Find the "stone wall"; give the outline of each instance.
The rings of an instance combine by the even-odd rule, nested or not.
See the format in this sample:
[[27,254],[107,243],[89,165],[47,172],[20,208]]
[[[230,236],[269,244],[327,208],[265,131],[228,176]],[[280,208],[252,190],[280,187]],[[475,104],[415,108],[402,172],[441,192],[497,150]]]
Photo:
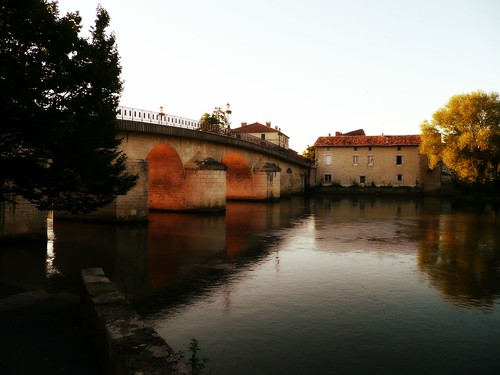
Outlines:
[[47,240],[47,212],[38,210],[35,206],[22,198],[18,197],[15,204],[8,202],[0,202],[0,241],[5,240]]
[[148,160],[135,160],[127,159],[127,169],[130,174],[138,174],[139,178],[136,185],[125,195],[119,196],[111,203],[89,214],[83,215],[73,215],[67,212],[54,212],[55,218],[71,220],[96,221],[109,222],[140,222],[148,220]]
[[148,326],[134,310],[125,298],[105,275],[101,268],[83,269],[82,276],[86,297],[89,318],[97,346],[100,350],[106,373],[117,375],[142,374],[171,375],[189,375],[186,366],[178,360],[174,350],[164,341],[152,327]]
[[[248,173],[255,167],[267,162],[275,164],[281,168],[283,175],[288,169],[292,176],[287,179],[281,189],[281,194],[286,195],[303,193],[305,185],[310,186],[315,186],[315,179],[311,179],[311,163],[296,155],[292,157],[289,149],[282,155],[277,151],[232,138],[205,132],[139,123],[124,123],[120,125],[124,130],[120,135],[123,139],[121,147],[128,157],[138,159],[155,158],[160,163],[162,158],[170,169],[170,164],[178,164],[187,168],[196,157],[200,160],[208,157],[228,166],[227,183],[229,199],[253,199],[248,190],[250,182]],[[245,173],[243,182],[239,182],[235,179],[239,173]],[[151,176],[151,163],[150,159],[150,178]],[[281,175],[280,179],[286,178]],[[239,169],[241,163],[243,168]],[[173,178],[172,173],[169,178]]]
[[184,202],[185,200],[184,210],[207,211],[225,211],[226,207],[226,169],[216,170],[192,168],[186,170],[186,178],[184,184]]

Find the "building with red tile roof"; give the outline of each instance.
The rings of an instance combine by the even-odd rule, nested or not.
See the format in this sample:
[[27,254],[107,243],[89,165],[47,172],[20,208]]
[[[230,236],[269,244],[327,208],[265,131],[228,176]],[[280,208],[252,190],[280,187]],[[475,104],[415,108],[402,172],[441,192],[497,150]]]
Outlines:
[[433,190],[440,187],[440,170],[429,170],[426,156],[419,153],[419,148],[421,141],[420,135],[389,135],[367,136],[362,128],[355,131],[344,134],[337,132],[335,136],[318,137],[314,145],[316,152],[317,174],[317,185],[366,186],[403,186],[420,187],[426,190]]
[[290,148],[289,147],[289,137],[283,133],[282,133],[280,128],[276,127],[271,127],[271,122],[267,122],[266,125],[261,124],[258,122],[250,124],[242,123],[240,128],[231,129],[236,132],[249,134],[253,136],[257,137],[275,144],[286,149]]

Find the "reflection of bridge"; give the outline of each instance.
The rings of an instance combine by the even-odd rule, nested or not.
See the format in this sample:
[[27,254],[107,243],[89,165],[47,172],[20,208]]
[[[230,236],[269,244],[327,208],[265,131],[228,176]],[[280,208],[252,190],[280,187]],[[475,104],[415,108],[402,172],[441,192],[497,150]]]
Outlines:
[[[139,174],[138,185],[126,195],[118,197],[112,204],[90,215],[91,218],[124,221],[147,220],[148,210],[197,211],[225,211],[226,200],[277,200],[281,197],[304,192],[313,180],[311,174],[312,163],[296,153],[249,135],[230,132],[214,133],[197,130],[197,123],[190,124],[188,119],[184,119],[187,126],[161,124],[156,121],[148,121],[145,111],[141,118],[118,118],[119,137],[123,139],[121,147],[128,157],[128,167],[130,172]],[[152,111],[150,116],[156,115]]]
[[[117,117],[118,136],[123,139],[121,147],[128,157],[129,172],[140,175],[138,183],[127,195],[119,197],[109,205],[87,216],[85,220],[114,221],[147,221],[149,209],[180,211],[225,211],[227,200],[277,200],[281,197],[301,193],[314,183],[313,166],[309,161],[293,152],[261,139],[245,134],[239,134],[227,129],[217,133],[200,131],[198,121],[171,115],[122,107]],[[11,238],[47,238],[46,213],[39,211],[31,204],[19,198],[17,205],[7,204],[0,208],[0,240]],[[69,217],[64,213],[55,213],[56,217]]]

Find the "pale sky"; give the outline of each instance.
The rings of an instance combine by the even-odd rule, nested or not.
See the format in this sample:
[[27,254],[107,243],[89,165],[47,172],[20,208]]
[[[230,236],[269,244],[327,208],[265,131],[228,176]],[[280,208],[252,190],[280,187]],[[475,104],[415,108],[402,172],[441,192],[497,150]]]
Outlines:
[[122,66],[123,91],[121,105],[148,110],[158,110],[162,105],[167,113],[198,120],[203,114],[230,103],[233,113],[230,120],[233,128],[241,126],[241,122],[269,122],[290,137],[290,147],[300,153],[320,136],[363,128],[368,135],[420,134],[420,123],[446,104],[452,95],[480,90],[500,92],[500,0],[209,0],[58,0],[61,13],[78,10],[83,18],[84,29],[88,30],[95,20],[95,9],[99,3],[111,14],[110,30],[115,33]]

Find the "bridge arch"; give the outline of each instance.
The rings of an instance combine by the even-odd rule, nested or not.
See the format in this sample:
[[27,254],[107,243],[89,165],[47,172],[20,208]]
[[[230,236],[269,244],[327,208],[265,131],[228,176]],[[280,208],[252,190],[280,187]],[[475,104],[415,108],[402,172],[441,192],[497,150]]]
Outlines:
[[227,166],[226,177],[226,199],[252,199],[253,195],[253,181],[251,167],[245,158],[240,153],[232,152],[223,156],[222,163]]
[[171,146],[167,144],[159,144],[148,153],[147,158],[149,166],[148,187],[149,192],[148,203],[149,208],[155,210],[175,210],[183,207],[182,201],[184,194],[184,190],[185,170],[180,157],[175,149]]
[[284,195],[292,195],[293,193],[293,172],[292,170],[289,166],[283,174],[282,172],[281,179],[281,194]]

